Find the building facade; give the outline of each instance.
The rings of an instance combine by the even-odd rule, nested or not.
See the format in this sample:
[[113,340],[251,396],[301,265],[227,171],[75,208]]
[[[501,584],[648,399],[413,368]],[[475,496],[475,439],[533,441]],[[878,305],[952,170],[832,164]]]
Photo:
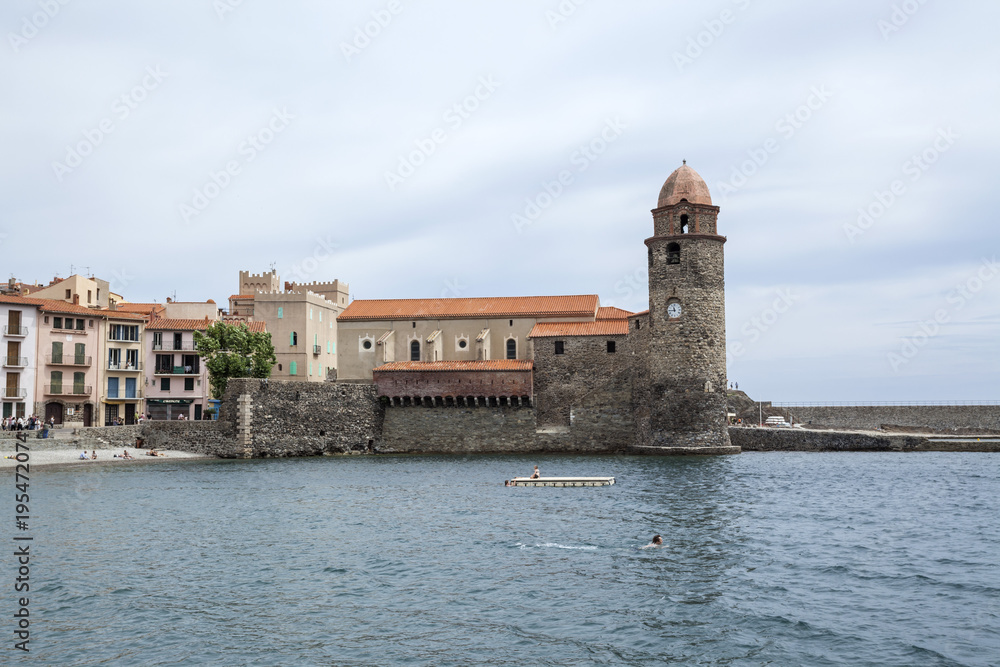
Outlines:
[[337,316],[344,310],[341,306],[310,290],[284,292],[257,293],[254,298],[254,321],[263,323],[271,336],[277,361],[272,373],[272,378],[314,382],[322,382],[337,376]]
[[371,381],[373,368],[395,361],[431,362],[446,361],[483,361],[505,359],[533,359],[533,350],[529,335],[537,323],[544,322],[583,322],[596,320],[600,299],[595,295],[570,296],[433,299],[354,300],[338,319],[339,363],[339,379],[355,381]]
[[102,312],[75,304],[38,298],[40,317],[37,345],[38,373],[36,380],[35,413],[58,424],[73,426],[93,426],[97,419],[97,404],[95,388],[98,384],[100,359],[94,360],[101,350]]
[[100,415],[97,423],[102,425],[125,424],[135,424],[139,414],[143,414],[145,352],[144,348],[145,318],[139,314],[104,310],[99,340],[101,347],[97,356],[99,361],[98,388]]
[[159,420],[180,419],[202,419],[211,396],[207,370],[203,364],[194,344],[194,331],[205,331],[215,321],[205,318],[199,320],[171,319],[157,319],[146,325],[145,346],[145,360],[146,412],[150,419]]
[[36,345],[37,338],[38,306],[19,297],[0,296],[0,320],[3,324],[1,344],[3,356],[3,376],[2,417],[27,417],[34,412],[34,404],[37,362]]

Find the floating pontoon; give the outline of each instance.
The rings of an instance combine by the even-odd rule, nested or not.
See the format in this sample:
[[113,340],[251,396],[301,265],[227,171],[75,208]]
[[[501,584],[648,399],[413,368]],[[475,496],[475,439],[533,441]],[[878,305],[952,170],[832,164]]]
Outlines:
[[534,486],[557,487],[582,487],[609,486],[615,484],[615,477],[540,477],[535,479],[527,478],[514,478],[510,480],[510,486]]

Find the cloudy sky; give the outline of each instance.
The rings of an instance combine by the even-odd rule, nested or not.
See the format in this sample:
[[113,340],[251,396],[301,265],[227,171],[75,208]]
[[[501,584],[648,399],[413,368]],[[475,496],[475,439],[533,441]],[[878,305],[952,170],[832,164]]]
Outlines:
[[606,303],[638,311],[647,307],[645,240],[661,183],[684,159],[704,177],[713,193],[726,243],[729,375],[754,397],[777,401],[1000,400],[1000,276],[996,186],[999,125],[1000,5],[992,2],[925,0],[719,0],[703,2],[552,0],[492,2],[185,0],[155,3],[120,0],[8,0],[0,5],[2,112],[0,269],[27,282],[88,271],[109,280],[129,301],[225,299],[237,290],[238,270],[278,268],[283,280],[346,280],[354,299],[595,293]]

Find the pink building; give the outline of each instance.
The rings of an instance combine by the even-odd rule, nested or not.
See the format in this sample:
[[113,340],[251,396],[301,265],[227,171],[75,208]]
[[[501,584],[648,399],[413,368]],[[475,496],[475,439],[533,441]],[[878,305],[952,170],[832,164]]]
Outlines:
[[[215,322],[207,318],[201,319],[155,319],[146,326],[146,361],[145,365],[146,399],[146,410],[152,420],[202,419],[211,399],[211,389],[206,368],[194,345],[194,332],[205,330]],[[264,322],[248,322],[251,331],[264,331]]]

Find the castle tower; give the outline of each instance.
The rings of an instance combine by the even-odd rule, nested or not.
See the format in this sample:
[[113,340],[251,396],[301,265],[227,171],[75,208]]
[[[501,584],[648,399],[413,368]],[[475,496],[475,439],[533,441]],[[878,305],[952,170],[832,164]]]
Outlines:
[[725,305],[723,248],[726,238],[717,234],[718,207],[713,205],[707,184],[686,162],[670,175],[660,191],[657,208],[653,210],[654,236],[644,241],[648,248],[649,314],[642,336],[646,366],[638,376],[642,386],[637,395],[644,404],[636,407],[638,446],[675,449],[680,453],[726,454],[739,452],[740,448],[731,446],[727,426]]

